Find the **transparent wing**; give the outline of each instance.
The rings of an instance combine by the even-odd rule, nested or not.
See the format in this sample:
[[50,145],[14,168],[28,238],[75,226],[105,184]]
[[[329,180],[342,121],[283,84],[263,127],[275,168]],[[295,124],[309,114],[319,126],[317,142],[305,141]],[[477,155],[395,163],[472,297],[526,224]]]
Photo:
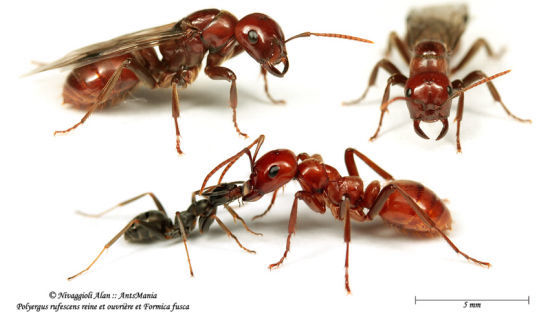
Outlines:
[[435,40],[445,43],[450,53],[454,50],[465,29],[468,18],[468,10],[466,5],[445,5],[424,7],[411,10],[407,18],[407,42],[411,48],[418,42],[424,40]]
[[93,44],[73,51],[61,58],[53,62],[38,67],[25,75],[30,75],[53,69],[65,67],[80,67],[100,60],[125,54],[141,49],[155,46],[166,41],[193,35],[198,29],[188,24],[179,22],[151,28],[120,36],[110,40]]

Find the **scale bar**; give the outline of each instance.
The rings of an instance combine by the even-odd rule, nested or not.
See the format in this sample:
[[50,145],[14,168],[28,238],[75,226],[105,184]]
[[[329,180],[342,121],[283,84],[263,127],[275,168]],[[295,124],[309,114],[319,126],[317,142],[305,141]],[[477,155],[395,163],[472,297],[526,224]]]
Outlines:
[[496,302],[500,301],[503,302],[526,302],[530,305],[530,296],[529,296],[525,299],[476,299],[472,298],[458,299],[448,299],[444,298],[440,299],[423,299],[417,298],[415,295],[415,306],[417,302],[425,301],[428,302],[435,302],[440,301],[445,302],[443,301],[452,302],[454,301],[459,302],[469,301],[472,302]]

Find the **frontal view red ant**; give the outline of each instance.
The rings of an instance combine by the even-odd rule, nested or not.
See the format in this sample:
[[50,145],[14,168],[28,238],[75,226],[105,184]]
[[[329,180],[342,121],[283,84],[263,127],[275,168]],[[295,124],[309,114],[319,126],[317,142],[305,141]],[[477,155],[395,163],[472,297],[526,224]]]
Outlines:
[[[38,67],[29,74],[70,66],[75,68],[67,78],[63,91],[64,103],[69,103],[87,110],[83,118],[69,129],[54,132],[54,134],[68,133],[84,123],[93,112],[106,106],[116,104],[123,99],[141,82],[153,89],[164,88],[172,88],[172,112],[176,133],[176,148],[178,153],[182,153],[180,145],[180,132],[178,124],[179,108],[178,87],[185,88],[197,79],[203,60],[206,56],[205,74],[210,78],[216,80],[225,80],[231,83],[230,92],[230,106],[233,112],[233,123],[238,134],[247,137],[238,127],[236,118],[237,96],[236,81],[237,77],[231,69],[220,66],[223,62],[245,51],[260,64],[261,72],[264,79],[266,94],[273,103],[283,103],[269,96],[266,73],[282,78],[290,67],[285,44],[295,38],[314,36],[332,37],[373,43],[369,40],[351,36],[338,34],[305,32],[285,40],[285,37],[279,25],[267,15],[260,13],[250,14],[239,20],[231,12],[215,9],[205,9],[193,13],[178,22],[143,30],[118,37],[111,40],[94,44],[71,52],[61,59]],[[159,56],[153,48],[158,46]]]
[[[343,176],[333,167],[323,162],[321,156],[302,153],[297,155],[288,149],[279,149],[268,152],[257,160],[258,152],[264,140],[263,134],[250,145],[221,163],[212,170],[204,180],[202,190],[211,176],[225,165],[219,180],[221,182],[228,169],[241,157],[246,154],[250,158],[251,172],[249,180],[244,183],[242,201],[255,201],[267,194],[273,193],[271,203],[265,212],[257,217],[265,215],[274,204],[278,191],[290,181],[297,180],[302,190],[295,193],[289,221],[286,249],[280,260],[270,265],[270,270],[282,264],[290,249],[290,241],[296,227],[298,200],[304,201],[313,211],[323,214],[328,209],[335,218],[344,222],[344,238],[346,245],[345,268],[345,289],[350,292],[348,268],[349,264],[349,243],[351,239],[351,219],[361,222],[371,221],[378,215],[387,223],[405,232],[420,233],[428,235],[441,235],[452,249],[467,259],[483,266],[490,267],[489,263],[472,258],[458,248],[447,236],[444,232],[451,228],[451,214],[441,199],[432,191],[418,182],[406,180],[397,180],[362,153],[350,147],[345,152],[345,162],[349,176]],[[386,184],[382,187],[379,181],[372,181],[365,188],[356,166],[355,157],[359,158],[385,180]],[[251,148],[256,144],[255,153],[251,155]]]
[[[371,141],[377,137],[382,125],[383,118],[390,103],[397,100],[405,100],[416,132],[423,139],[430,139],[420,127],[420,122],[433,122],[440,121],[443,125],[441,131],[436,140],[442,139],[448,131],[450,110],[453,99],[459,96],[457,114],[455,119],[457,123],[456,144],[457,152],[461,152],[460,135],[460,129],[464,106],[464,92],[482,83],[486,82],[493,99],[499,103],[509,116],[520,122],[532,122],[528,119],[522,119],[511,113],[502,101],[500,96],[491,80],[507,72],[500,73],[489,77],[483,72],[479,70],[472,71],[462,79],[457,79],[451,82],[449,78],[468,63],[480,48],[484,48],[489,56],[495,58],[499,56],[493,52],[487,41],[483,37],[476,40],[461,61],[454,67],[450,67],[450,58],[455,55],[457,45],[465,29],[469,17],[466,5],[442,5],[411,10],[407,18],[407,33],[403,41],[394,31],[390,34],[386,56],[390,55],[391,49],[395,47],[410,69],[409,77],[404,76],[393,63],[385,58],[379,61],[373,68],[366,89],[358,99],[343,104],[356,104],[365,98],[370,88],[375,84],[379,68],[383,69],[390,74],[384,93],[381,106],[381,113],[377,130],[371,137]],[[405,97],[396,97],[389,101],[390,89],[394,84],[404,87]]]

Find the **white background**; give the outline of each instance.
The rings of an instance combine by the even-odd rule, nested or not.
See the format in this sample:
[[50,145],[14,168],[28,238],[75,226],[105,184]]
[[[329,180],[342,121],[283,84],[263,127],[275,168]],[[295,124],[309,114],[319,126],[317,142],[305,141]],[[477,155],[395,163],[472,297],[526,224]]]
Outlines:
[[[404,19],[410,7],[424,1],[357,2],[353,1],[294,3],[244,1],[230,5],[222,1],[170,1],[163,3],[124,1],[96,1],[86,4],[68,1],[23,3],[2,10],[2,103],[0,107],[2,240],[2,277],[4,310],[15,310],[17,303],[54,304],[60,301],[48,298],[48,292],[157,292],[155,303],[190,303],[192,311],[251,310],[450,311],[462,310],[463,302],[414,303],[414,298],[531,298],[531,304],[483,302],[484,311],[541,311],[549,307],[548,290],[547,221],[549,217],[547,193],[549,116],[547,86],[548,62],[548,16],[538,2],[478,1],[470,4],[471,22],[464,34],[460,54],[478,37],[485,37],[496,50],[506,46],[507,52],[500,60],[490,60],[481,52],[457,77],[479,68],[489,74],[512,68],[512,73],[494,81],[505,103],[517,115],[534,119],[530,126],[508,118],[483,85],[467,93],[462,132],[463,154],[455,154],[455,123],[444,139],[424,141],[415,134],[404,104],[393,104],[377,141],[368,142],[378,122],[379,106],[387,75],[383,72],[366,100],[353,107],[341,107],[340,102],[360,96],[373,65],[382,57],[390,30],[404,35]],[[289,213],[297,183],[290,183],[267,216],[249,225],[265,236],[251,236],[223,210],[217,214],[255,255],[244,253],[215,223],[206,235],[191,235],[189,246],[196,277],[189,278],[183,245],[174,241],[142,246],[118,241],[88,273],[68,283],[66,277],[84,268],[108,241],[136,214],[155,207],[148,198],[99,219],[85,218],[74,213],[76,209],[95,213],[142,192],[154,191],[170,214],[188,207],[192,190],[197,190],[208,170],[262,133],[267,136],[263,152],[276,148],[322,154],[325,161],[345,174],[344,149],[351,146],[363,151],[395,177],[420,181],[448,200],[454,221],[450,237],[464,252],[493,264],[490,269],[481,268],[456,255],[441,238],[422,239],[399,234],[378,221],[367,224],[353,223],[350,262],[351,296],[346,295],[344,284],[344,260],[343,225],[328,214],[319,216],[300,203],[297,228],[288,258],[280,269],[269,272],[267,265],[278,260],[284,251]],[[238,118],[241,129],[252,136],[248,141],[237,136],[231,123],[228,82],[210,80],[202,74],[188,90],[180,91],[184,156],[176,155],[169,90],[151,91],[142,86],[123,104],[95,114],[71,135],[53,137],[53,131],[67,128],[80,119],[84,112],[60,105],[62,87],[67,71],[54,71],[26,78],[18,77],[32,68],[30,60],[51,61],[71,50],[140,29],[176,21],[194,11],[211,7],[225,8],[240,18],[251,12],[266,12],[281,25],[287,37],[305,31],[345,33],[375,40],[375,45],[321,38],[301,39],[287,44],[291,67],[284,79],[269,77],[273,96],[288,100],[285,106],[272,105],[265,97],[258,66],[246,53],[224,64],[236,72],[239,96]],[[269,202],[270,197],[237,209],[246,220],[263,211]],[[229,174],[228,181],[248,178],[249,169],[246,159]],[[441,125],[422,124],[429,136],[436,137]],[[405,73],[409,74],[405,63],[394,53],[391,60]],[[379,178],[364,167],[359,168],[366,182]],[[138,300],[120,301],[110,300],[103,303],[144,303]],[[396,87],[391,95],[402,95],[402,90]]]

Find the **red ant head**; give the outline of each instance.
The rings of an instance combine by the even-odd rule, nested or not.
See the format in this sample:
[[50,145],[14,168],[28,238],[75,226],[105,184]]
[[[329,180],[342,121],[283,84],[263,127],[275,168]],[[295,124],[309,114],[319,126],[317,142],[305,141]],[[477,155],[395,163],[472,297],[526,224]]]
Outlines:
[[255,162],[249,180],[244,184],[242,201],[255,201],[262,197],[264,194],[272,192],[289,182],[295,177],[297,170],[297,159],[295,155],[292,151],[284,149],[277,150],[274,150],[267,153]]
[[[271,18],[264,14],[258,13],[253,13],[242,18],[237,24],[235,28],[235,36],[237,40],[247,53],[253,57],[265,70],[278,77],[282,77],[287,72],[289,65],[285,44],[284,35],[279,25]],[[284,67],[282,72],[274,66],[282,62]]]
[[419,125],[420,121],[429,122],[441,121],[443,124],[443,128],[437,139],[443,138],[448,128],[448,123],[447,119],[450,113],[451,104],[450,97],[453,93],[450,82],[447,76],[439,72],[423,72],[410,77],[407,82],[405,88],[405,95],[407,99],[407,105],[410,113],[410,117],[414,120],[414,125],[416,133],[423,138],[428,139],[427,135],[422,131]]

